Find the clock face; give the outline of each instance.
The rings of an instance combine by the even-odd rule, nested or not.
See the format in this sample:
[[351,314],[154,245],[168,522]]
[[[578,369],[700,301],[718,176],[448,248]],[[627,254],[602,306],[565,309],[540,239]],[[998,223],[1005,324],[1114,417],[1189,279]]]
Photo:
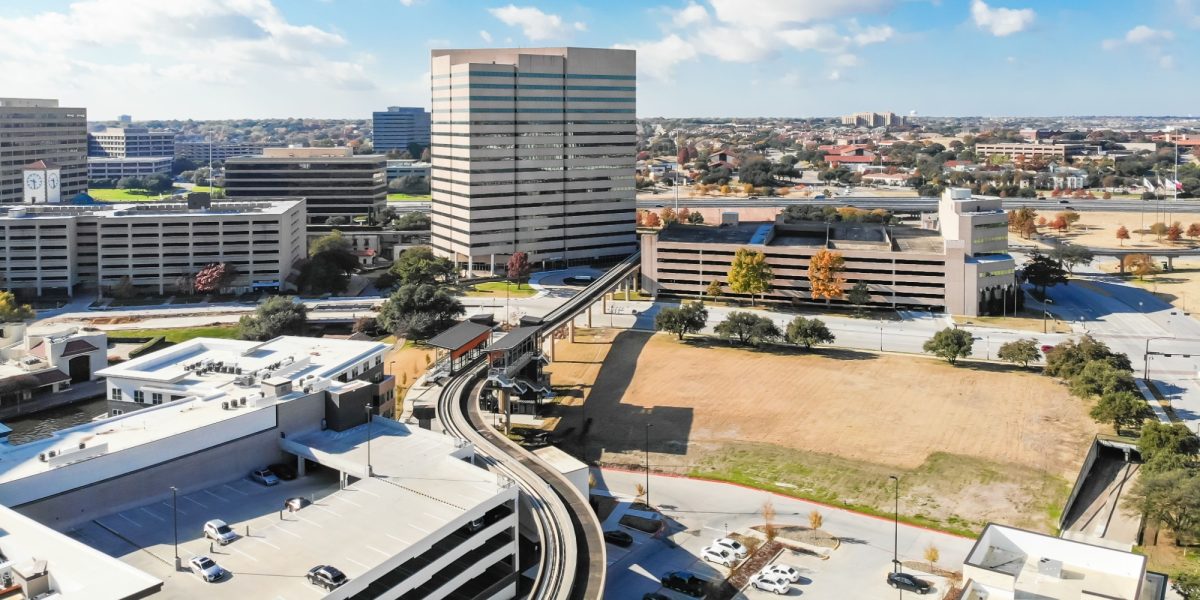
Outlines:
[[42,184],[42,175],[34,173],[29,175],[26,180],[26,184],[29,189],[35,190],[40,188]]
[[57,175],[51,174],[48,179],[48,187],[51,189],[57,189],[59,183],[59,179]]

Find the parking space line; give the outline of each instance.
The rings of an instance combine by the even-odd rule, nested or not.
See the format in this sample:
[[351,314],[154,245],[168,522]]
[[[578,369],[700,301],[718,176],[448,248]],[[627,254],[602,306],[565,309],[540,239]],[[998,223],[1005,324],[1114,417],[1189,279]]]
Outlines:
[[360,566],[368,571],[372,568],[362,563],[351,558],[346,558],[346,560]]
[[285,533],[292,536],[297,538],[302,539],[302,536],[293,532],[291,532],[284,528],[280,527],[276,527],[275,529],[280,532]]
[[319,509],[325,512],[327,512],[337,517],[341,517],[343,516],[339,513],[323,506],[315,504],[309,505]]
[[409,523],[409,528],[415,529],[422,532],[429,535],[430,531],[422,528],[414,524]]
[[353,506],[361,508],[361,505],[355,503],[347,499],[342,496],[337,496],[337,498],[341,501],[345,502]]
[[[174,506],[170,503],[163,501],[165,502],[160,503],[169,511],[176,510],[181,514],[186,515],[190,514],[187,511],[181,508],[178,508],[178,503]],[[143,510],[147,510],[144,507]],[[159,520],[165,520],[164,518]]]
[[390,533],[386,533],[385,535],[399,542],[406,544],[411,544],[408,541],[391,534]]
[[277,550],[281,550],[279,547],[272,544],[259,537],[252,537],[254,538],[249,538],[255,540]]
[[161,517],[160,517],[145,507],[141,507],[140,510],[144,512],[148,515],[157,520],[161,522],[165,522],[167,520]]
[[251,559],[256,562],[260,561],[252,555],[242,551],[230,546],[227,546],[234,552],[236,552],[241,555]]
[[208,508],[208,506],[193,499],[185,496],[184,499],[194,503],[198,505],[203,508]]
[[117,513],[117,516],[127,521],[137,527],[142,527],[140,523],[130,518],[123,513]]
[[236,493],[240,495],[245,496],[249,495],[249,494],[240,490],[239,490],[228,484],[223,484],[223,487],[227,488]]
[[319,528],[323,528],[323,525],[320,524],[308,519],[298,516],[300,515],[293,514],[293,517],[298,520]]
[[391,558],[394,554],[383,551],[372,546],[364,544],[364,547],[368,549],[376,552],[382,555],[387,558]]
[[223,502],[228,502],[229,500],[206,489],[207,490],[203,490],[204,492],[213,497]]
[[357,491],[374,497],[379,497],[378,495],[364,489],[357,489]]

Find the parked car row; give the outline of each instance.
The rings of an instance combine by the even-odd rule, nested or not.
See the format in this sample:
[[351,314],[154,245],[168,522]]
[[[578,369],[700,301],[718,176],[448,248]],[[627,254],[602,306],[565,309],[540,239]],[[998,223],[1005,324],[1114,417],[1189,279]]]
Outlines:
[[[333,590],[345,584],[348,579],[341,571],[330,565],[318,565],[309,570],[306,575],[306,579],[309,583],[327,590]],[[250,479],[265,486],[273,486],[279,484],[281,480],[288,481],[296,479],[296,472],[288,465],[280,463],[253,470],[249,475]],[[189,560],[190,570],[206,582],[211,583],[222,580],[231,573],[219,565],[210,556],[198,555]],[[233,543],[241,537],[222,519],[211,519],[202,525],[202,536],[223,546]],[[301,497],[286,498],[283,504],[283,509],[293,513],[311,504],[309,499]]]

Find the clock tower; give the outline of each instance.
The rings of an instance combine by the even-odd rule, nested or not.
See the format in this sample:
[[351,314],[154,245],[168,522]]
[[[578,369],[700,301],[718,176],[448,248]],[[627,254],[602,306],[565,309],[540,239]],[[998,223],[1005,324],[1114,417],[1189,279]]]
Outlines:
[[22,168],[22,178],[24,194],[24,203],[29,204],[56,204],[61,203],[60,168],[53,164],[40,160]]

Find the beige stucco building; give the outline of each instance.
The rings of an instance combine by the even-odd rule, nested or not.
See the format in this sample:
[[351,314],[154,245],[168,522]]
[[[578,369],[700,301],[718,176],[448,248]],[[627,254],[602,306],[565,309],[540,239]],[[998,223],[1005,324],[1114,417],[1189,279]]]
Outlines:
[[7,288],[28,295],[58,294],[73,295],[79,287],[106,288],[118,285],[126,277],[139,288],[161,294],[173,291],[181,278],[194,275],[206,265],[229,262],[239,273],[228,287],[241,292],[254,289],[283,290],[293,265],[306,256],[304,200],[280,199],[250,199],[212,203],[206,194],[191,194],[188,202],[134,203],[127,205],[58,205],[44,204],[14,207],[0,213],[0,274]]
[[636,249],[634,176],[636,148],[636,58],[633,50],[574,48],[432,50],[432,239],[435,252],[479,270],[499,269],[513,252],[526,252],[532,262],[556,264],[586,262],[626,256]]
[[759,298],[770,303],[826,302],[811,298],[808,268],[811,257],[824,248],[839,253],[844,259],[845,291],[861,281],[867,285],[872,306],[939,311],[972,316],[1012,312],[1019,304],[1013,259],[1007,253],[1007,218],[998,199],[975,199],[964,189],[950,189],[942,196],[937,217],[925,220],[931,228],[848,222],[787,222],[782,216],[773,222],[740,223],[716,226],[674,224],[658,232],[642,236],[642,287],[653,295],[701,298],[712,281],[721,281],[723,295],[749,299],[749,295],[735,293],[728,287],[728,275],[734,255],[741,247],[763,252],[773,274],[770,289]]

